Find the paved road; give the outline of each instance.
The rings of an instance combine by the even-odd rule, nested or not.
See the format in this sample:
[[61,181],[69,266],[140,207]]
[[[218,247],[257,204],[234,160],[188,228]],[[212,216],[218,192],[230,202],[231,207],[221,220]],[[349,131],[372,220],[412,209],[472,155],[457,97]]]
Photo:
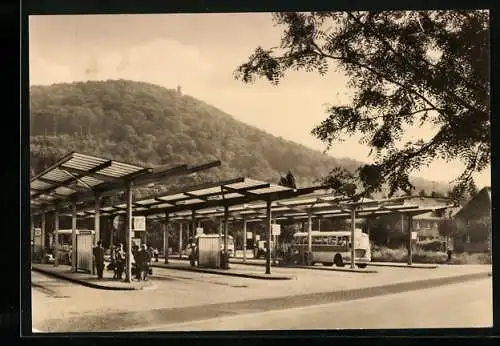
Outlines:
[[318,305],[299,308],[240,315],[179,324],[156,326],[140,330],[161,331],[193,331],[228,330],[327,329],[379,329],[424,328],[448,328],[491,327],[493,322],[492,313],[492,279],[483,279],[475,281],[428,289],[391,295],[338,303]]
[[[285,307],[299,306],[295,295],[310,295],[315,293],[376,286],[398,282],[404,282],[471,273],[490,271],[491,267],[456,266],[434,270],[420,269],[381,268],[377,274],[365,274],[342,272],[329,272],[305,269],[275,268],[278,271],[289,274],[297,274],[298,280],[272,281],[251,279],[166,269],[154,269],[155,290],[141,291],[103,291],[74,284],[32,272],[32,281],[37,286],[32,288],[32,318],[34,327],[41,330],[68,331],[89,331],[126,329],[131,327],[165,323],[175,323],[197,319],[210,318],[224,314],[256,312],[269,310],[268,302],[262,306],[243,304],[255,300],[274,299],[274,305],[283,303]],[[335,300],[319,298],[315,297],[316,303],[328,303]],[[300,305],[309,305],[309,300],[304,298]],[[201,309],[197,307],[211,305],[211,309]],[[242,269],[251,270],[248,266],[241,265]],[[230,308],[220,305],[233,304]],[[285,298],[280,303],[280,297]]]

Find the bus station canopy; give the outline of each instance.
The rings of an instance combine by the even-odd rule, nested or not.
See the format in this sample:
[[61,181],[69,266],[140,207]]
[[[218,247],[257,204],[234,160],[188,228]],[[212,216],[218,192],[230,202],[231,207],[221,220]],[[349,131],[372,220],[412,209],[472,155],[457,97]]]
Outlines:
[[[379,200],[365,199],[355,202],[349,197],[334,195],[330,192],[322,192],[271,202],[272,218],[277,221],[284,220],[307,220],[311,215],[311,218],[350,218],[353,207],[356,212],[356,217],[364,218],[397,213],[415,216],[452,207],[451,205],[439,205],[431,207],[420,207],[419,205],[406,203],[407,197]],[[266,218],[266,203],[256,203],[235,205],[228,207],[229,219],[235,221],[260,222]],[[224,208],[217,207],[199,210],[195,213],[198,221],[220,218],[224,217]],[[192,220],[192,214],[188,210],[169,214],[169,221],[188,221]],[[148,215],[152,219],[165,219],[165,213]]]
[[151,168],[76,152],[71,152],[45,170],[33,177],[30,181],[30,201],[33,212],[54,209],[56,205],[67,205],[70,201],[82,202],[95,198],[96,195],[103,196],[111,195],[126,188],[127,184],[142,185],[157,182],[169,176],[188,174],[213,167],[220,166],[220,161],[214,161],[199,166],[191,167],[184,165],[172,167],[161,167]]
[[[234,179],[204,184],[172,190],[165,194],[149,196],[133,202],[133,215],[151,216],[155,214],[168,215],[174,219],[184,215],[192,218],[193,211],[199,217],[208,212],[222,210],[223,215],[225,206],[233,210],[232,206],[259,201],[266,205],[266,200],[279,200],[312,193],[318,190],[324,190],[325,186],[316,186],[300,189],[296,189],[249,178],[240,177]],[[100,210],[101,215],[126,214],[126,202],[112,205],[102,206]],[[95,213],[92,207],[77,211],[79,216],[90,215]]]

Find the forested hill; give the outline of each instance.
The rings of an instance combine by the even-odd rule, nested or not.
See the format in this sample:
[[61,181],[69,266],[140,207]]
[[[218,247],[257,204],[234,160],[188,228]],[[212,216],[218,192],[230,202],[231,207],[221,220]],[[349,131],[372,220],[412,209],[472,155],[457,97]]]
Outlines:
[[[212,160],[222,160],[223,167],[211,170],[204,178],[210,180],[245,176],[277,183],[281,175],[292,169],[300,185],[304,186],[325,175],[334,167],[341,166],[351,170],[355,169],[360,163],[350,159],[337,159],[295,143],[272,135],[236,120],[231,116],[204,102],[176,91],[150,84],[123,80],[84,82],[31,87],[31,173],[37,173],[68,152],[77,151],[153,167],[158,165],[199,164]],[[424,189],[445,192],[448,186],[435,186],[418,178],[415,182],[417,190]]]

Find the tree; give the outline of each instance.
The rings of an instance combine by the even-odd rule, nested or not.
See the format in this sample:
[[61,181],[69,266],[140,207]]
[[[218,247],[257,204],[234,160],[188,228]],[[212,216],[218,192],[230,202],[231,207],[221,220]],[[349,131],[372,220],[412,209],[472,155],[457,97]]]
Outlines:
[[457,236],[463,233],[459,228],[454,220],[450,219],[444,219],[439,222],[438,227],[438,231],[441,236],[447,239],[456,237]]
[[280,179],[279,185],[289,187],[295,189],[297,188],[296,181],[296,180],[291,170],[290,169],[285,177],[282,176]]
[[[362,141],[374,149],[375,162],[359,168],[357,177],[363,188],[362,192],[379,191],[387,181],[392,196],[397,190],[410,190],[409,173],[436,158],[459,159],[467,165],[457,180],[459,186],[467,186],[472,179],[472,174],[486,168],[490,162],[489,55],[489,11],[387,11],[382,12],[346,12],[278,13],[273,15],[275,23],[284,27],[280,47],[266,49],[258,46],[248,60],[236,69],[234,77],[248,84],[261,76],[277,86],[289,70],[315,71],[324,76],[333,62],[344,71],[354,92],[354,97],[350,106],[332,105],[325,120],[312,130],[312,134],[327,144],[327,150],[336,141],[347,135],[362,134]],[[432,138],[406,142],[402,148],[397,146],[406,125],[432,123],[436,130]]]

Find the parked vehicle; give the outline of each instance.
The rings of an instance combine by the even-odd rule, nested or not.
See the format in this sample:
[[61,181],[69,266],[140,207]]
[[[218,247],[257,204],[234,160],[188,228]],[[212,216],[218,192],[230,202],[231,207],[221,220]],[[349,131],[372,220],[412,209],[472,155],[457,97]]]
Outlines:
[[[342,267],[347,263],[351,262],[351,231],[339,231],[327,232],[313,231],[311,234],[311,241],[312,247],[311,258],[312,264],[321,263],[324,265],[334,265]],[[371,260],[370,242],[367,234],[362,233],[361,229],[356,229],[354,238],[355,254],[355,262],[359,268],[365,268]],[[307,259],[308,253],[308,232],[299,232],[294,234],[294,244],[292,248],[292,253],[296,261],[300,262],[300,258],[304,255]]]

